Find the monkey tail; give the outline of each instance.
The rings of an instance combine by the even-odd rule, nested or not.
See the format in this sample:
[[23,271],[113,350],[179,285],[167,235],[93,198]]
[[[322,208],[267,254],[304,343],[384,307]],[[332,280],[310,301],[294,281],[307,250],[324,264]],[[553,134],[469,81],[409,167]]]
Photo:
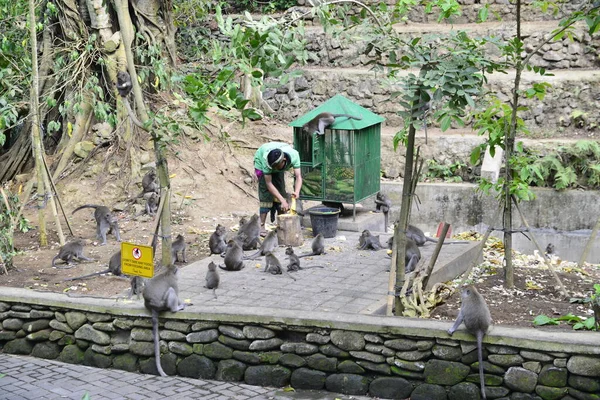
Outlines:
[[155,361],[156,367],[158,372],[161,376],[166,377],[167,375],[162,368],[160,358],[159,334],[158,328],[159,324],[158,317],[158,311],[152,308],[152,323],[154,343]]
[[477,333],[477,342],[478,352],[479,370],[481,390],[482,399],[485,400],[487,399],[485,389],[485,379],[484,375],[483,356],[482,345],[483,347],[483,338],[484,334],[480,329]]
[[111,272],[110,269],[106,269],[106,270],[90,274],[82,276],[65,279],[64,278],[63,282],[77,280],[85,279],[91,277],[107,273]]
[[59,257],[59,255],[56,255],[52,260],[52,266],[53,268],[57,268],[55,264],[55,262]]
[[79,207],[72,211],[72,215],[73,214],[78,211],[85,208],[92,208],[97,209],[98,207],[102,207],[99,205],[87,204]]

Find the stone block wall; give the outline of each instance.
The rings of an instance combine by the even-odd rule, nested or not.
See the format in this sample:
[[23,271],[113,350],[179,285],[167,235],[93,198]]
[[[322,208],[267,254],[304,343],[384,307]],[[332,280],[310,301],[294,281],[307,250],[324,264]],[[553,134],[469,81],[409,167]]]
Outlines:
[[[218,313],[213,310],[189,311],[161,316],[161,361],[166,374],[195,378],[245,382],[252,385],[320,389],[352,395],[368,395],[381,398],[442,399],[479,399],[477,351],[472,336],[458,330],[451,339],[445,332],[449,323],[401,318],[319,313],[287,313],[282,310],[257,311],[256,315],[249,313]],[[113,300],[70,299],[66,301],[45,300],[40,296],[32,301],[0,294],[0,351],[99,367],[155,374],[150,314],[138,306],[115,308]],[[543,334],[546,340],[537,340],[533,329],[510,329],[494,327],[486,338],[484,367],[488,399],[594,399],[600,397],[600,349],[593,343],[598,338],[590,333]],[[517,331],[523,338],[514,338]]]

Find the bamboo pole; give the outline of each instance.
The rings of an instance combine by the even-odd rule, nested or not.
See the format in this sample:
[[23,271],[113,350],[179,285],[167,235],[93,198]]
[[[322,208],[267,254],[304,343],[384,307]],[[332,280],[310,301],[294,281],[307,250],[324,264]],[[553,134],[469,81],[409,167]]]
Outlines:
[[588,257],[595,240],[599,229],[600,229],[600,219],[599,217],[595,225],[592,230],[591,234],[586,244],[584,249],[578,262],[578,267],[583,267],[583,265],[586,261]]

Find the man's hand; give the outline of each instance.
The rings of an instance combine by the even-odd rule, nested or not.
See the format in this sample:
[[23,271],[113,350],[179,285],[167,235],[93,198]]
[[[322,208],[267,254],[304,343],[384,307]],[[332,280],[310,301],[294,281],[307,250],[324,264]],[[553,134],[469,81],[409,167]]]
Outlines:
[[281,208],[283,213],[284,213],[288,212],[290,208],[288,202],[286,200],[282,200],[284,201],[281,204]]

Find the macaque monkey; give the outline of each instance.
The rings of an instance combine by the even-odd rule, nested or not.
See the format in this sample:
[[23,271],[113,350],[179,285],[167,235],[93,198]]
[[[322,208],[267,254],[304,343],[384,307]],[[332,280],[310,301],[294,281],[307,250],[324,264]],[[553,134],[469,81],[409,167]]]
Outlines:
[[152,167],[144,176],[142,179],[142,193],[139,197],[143,196],[146,193],[159,193],[160,187],[157,177],[156,170]]
[[376,211],[377,213],[382,212],[384,215],[384,232],[388,233],[387,230],[389,223],[389,212],[392,206],[391,201],[387,195],[381,192],[377,192],[375,201],[376,207],[375,213]]
[[545,250],[545,255],[547,258],[551,258],[555,253],[555,247],[552,243],[548,243]]
[[109,208],[105,206],[88,204],[79,207],[75,209],[72,213],[74,213],[84,208],[95,208],[94,217],[97,224],[97,238],[102,240],[101,246],[107,244],[106,237],[107,233],[113,233],[117,241],[120,242],[121,241],[119,231],[118,222],[115,216],[111,212]]
[[217,270],[217,265],[213,262],[209,262],[208,268],[205,279],[206,282],[205,287],[208,289],[213,289],[213,293],[216,300],[217,297],[216,290],[219,286],[220,278],[219,274]]
[[156,368],[161,376],[167,376],[163,370],[160,361],[159,329],[159,322],[158,318],[159,312],[166,311],[175,312],[185,309],[185,304],[179,300],[178,295],[177,269],[174,265],[170,265],[161,273],[148,281],[143,291],[144,305],[152,314],[152,323],[154,346]]
[[63,280],[63,282],[84,279],[104,274],[111,273],[115,276],[122,276],[121,265],[121,252],[120,250],[111,256],[109,261],[108,268],[102,271],[94,273],[89,274],[82,276],[70,278]]
[[240,226],[237,236],[241,236],[244,238],[242,246],[243,250],[253,250],[257,249],[260,242],[259,238],[261,229],[260,222],[258,214],[254,214],[247,222]]
[[[413,225],[409,225],[406,234],[407,237],[411,239],[419,246],[423,246],[427,242],[438,243],[438,240],[425,236],[423,231],[417,227]],[[468,243],[468,241],[445,241],[444,244],[464,244]]]
[[147,281],[147,279],[140,276],[132,276],[130,279],[130,288],[128,298],[129,300],[134,294],[136,295],[138,300],[139,300],[142,294],[144,288]]
[[324,237],[321,233],[318,233],[314,238],[311,244],[311,246],[312,252],[310,253],[299,255],[298,258],[300,258],[317,255],[326,254],[325,250],[325,246]]
[[351,119],[360,120],[363,118],[346,114],[333,114],[328,112],[324,112],[319,114],[314,118],[303,126],[302,129],[304,133],[312,134],[316,132],[320,135],[324,135],[325,129],[334,124],[336,118],[341,117],[346,117]]
[[[186,245],[184,237],[179,233],[176,238],[171,245],[172,261],[173,263],[180,262],[186,263],[187,262],[185,253],[187,245]],[[180,251],[182,256],[180,261],[179,255]]]
[[379,250],[383,248],[380,243],[379,236],[373,236],[369,230],[364,230],[359,238],[359,250],[371,249],[374,250]]
[[[405,273],[409,273],[414,271],[419,262],[421,258],[421,254],[419,248],[413,240],[406,236],[405,261]],[[387,245],[389,249],[393,249],[393,236],[388,239]]]
[[265,268],[263,272],[267,272],[276,275],[282,274],[284,273],[296,282],[296,279],[286,271],[284,271],[280,262],[278,258],[271,252],[267,252],[265,255]]
[[275,250],[278,246],[277,228],[274,230],[270,231],[264,239],[260,247],[259,251],[250,256],[243,258],[246,259],[254,259],[266,255],[267,252],[271,252]]
[[124,71],[119,71],[117,74],[117,80],[116,84],[117,90],[123,101],[127,110],[128,114],[136,126],[143,128],[145,127],[139,120],[136,116],[132,109],[127,97],[132,90],[133,86],[132,82],[131,77],[128,72]]
[[[83,248],[86,242],[82,239],[77,239],[67,243],[59,249],[59,253],[52,259],[52,267],[60,269],[71,268],[72,266],[71,261],[74,259],[89,261],[94,261],[94,260],[83,255]],[[54,264],[57,259],[61,259],[66,263],[66,267],[58,267]]]
[[211,235],[209,239],[209,245],[210,255],[215,254],[221,254],[225,252],[227,248],[226,237],[227,231],[225,226],[218,224],[215,230]]
[[243,252],[242,247],[233,239],[228,242],[226,251],[224,259],[225,267],[219,265],[219,268],[229,271],[238,271],[244,268],[245,266],[243,262]]
[[318,265],[305,267],[301,267],[300,264],[300,257],[294,253],[293,247],[289,246],[286,249],[285,254],[288,256],[289,262],[287,266],[287,271],[289,272],[293,272],[298,271],[302,269],[319,268],[325,268],[322,266]]
[[149,215],[151,216],[155,216],[158,210],[160,200],[160,196],[157,193],[153,192],[148,195],[148,197],[146,200],[145,212]]
[[127,97],[132,90],[132,86],[133,87],[130,75],[125,71],[119,71],[117,75],[117,83],[116,85],[118,92],[121,97]]
[[478,355],[480,381],[482,398],[486,399],[484,376],[483,357],[482,349],[483,345],[482,341],[484,336],[487,332],[492,321],[489,309],[483,297],[474,286],[470,285],[461,289],[461,307],[456,321],[452,327],[448,330],[448,334],[452,335],[463,322],[469,333],[476,336]]

